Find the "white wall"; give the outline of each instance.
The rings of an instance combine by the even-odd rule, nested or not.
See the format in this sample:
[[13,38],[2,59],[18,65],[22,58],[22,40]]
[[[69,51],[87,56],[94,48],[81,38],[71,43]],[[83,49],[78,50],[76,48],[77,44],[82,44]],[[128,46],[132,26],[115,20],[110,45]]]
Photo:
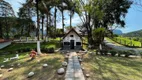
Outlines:
[[1,49],[11,44],[11,41],[7,41],[9,42],[4,42],[0,43],[0,49]]
[[[81,38],[73,31],[71,32],[64,38],[63,42],[70,42],[70,40],[74,40],[74,46],[76,46],[76,42],[81,42]],[[70,35],[73,35],[73,37],[70,37]]]

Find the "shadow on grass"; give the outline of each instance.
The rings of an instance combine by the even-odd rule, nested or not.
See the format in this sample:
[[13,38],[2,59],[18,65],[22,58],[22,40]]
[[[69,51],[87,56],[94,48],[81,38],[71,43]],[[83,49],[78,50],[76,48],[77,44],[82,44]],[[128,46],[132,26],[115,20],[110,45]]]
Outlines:
[[142,60],[138,59],[140,60],[135,59],[125,58],[120,57],[116,57],[100,56],[96,56],[95,54],[95,56],[87,58],[84,59],[85,64],[90,66],[87,66],[91,68],[91,70],[90,70],[92,74],[91,77],[92,80],[140,80],[142,76],[141,73],[142,75]]
[[[52,55],[52,57],[51,55],[49,59],[49,57],[45,57],[38,62],[37,61],[38,58],[34,60],[29,62],[25,62],[20,68],[16,68],[18,69],[16,70],[21,72],[18,74],[13,74],[5,78],[5,79],[16,80],[22,80],[20,79],[25,80],[63,80],[63,76],[62,78],[58,78],[57,72],[56,74],[57,69],[61,67],[61,61],[63,58],[63,56],[62,55],[58,56],[56,56]],[[32,71],[36,73],[35,74],[33,77],[29,78],[27,78],[28,73]],[[48,65],[48,67],[47,68],[43,68],[42,65],[44,64],[47,63]],[[16,76],[21,76],[22,74],[22,77],[20,78]],[[14,72],[17,73],[19,72]]]

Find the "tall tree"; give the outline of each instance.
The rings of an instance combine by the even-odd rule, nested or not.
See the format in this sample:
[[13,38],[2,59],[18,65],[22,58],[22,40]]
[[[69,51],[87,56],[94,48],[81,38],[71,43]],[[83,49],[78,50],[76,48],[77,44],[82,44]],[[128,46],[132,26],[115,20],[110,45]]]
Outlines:
[[114,25],[114,24],[123,26],[125,25],[125,21],[124,23],[123,18],[125,18],[126,13],[132,2],[128,0],[88,0],[90,1],[84,0],[80,0],[80,1],[81,6],[77,8],[81,8],[83,11],[80,16],[81,19],[87,31],[88,37],[88,42],[91,46],[92,45],[95,43],[92,37],[93,36],[92,33],[93,29],[95,29],[101,27],[106,27],[104,28],[109,29],[109,26],[107,25]]
[[[11,28],[11,26],[7,24],[9,24],[9,23],[7,19],[10,17],[15,17],[14,11],[10,4],[7,2],[2,0],[1,2],[0,0],[0,18],[4,18],[4,22],[0,22],[1,24],[0,33],[1,31],[0,36],[0,38],[3,38],[4,36],[4,34],[2,33],[6,32],[6,38],[9,39],[9,32]],[[3,23],[4,23],[4,24],[3,25]],[[3,26],[3,27],[2,28],[2,26]],[[4,29],[5,29],[5,30],[4,31]]]

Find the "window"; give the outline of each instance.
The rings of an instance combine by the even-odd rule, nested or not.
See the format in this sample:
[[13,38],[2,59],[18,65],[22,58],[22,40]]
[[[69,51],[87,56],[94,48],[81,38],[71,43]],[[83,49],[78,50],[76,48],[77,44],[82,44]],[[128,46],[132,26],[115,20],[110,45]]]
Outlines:
[[70,45],[70,43],[68,42],[64,42],[64,45]]
[[73,35],[70,35],[70,37],[73,37]]
[[76,45],[81,45],[81,42],[76,42]]

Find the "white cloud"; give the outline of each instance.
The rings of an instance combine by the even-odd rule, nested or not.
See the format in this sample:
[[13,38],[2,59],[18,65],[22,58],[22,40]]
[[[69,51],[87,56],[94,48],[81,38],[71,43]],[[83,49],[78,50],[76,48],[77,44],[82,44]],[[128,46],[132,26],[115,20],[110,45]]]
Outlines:
[[57,28],[62,28],[62,21],[61,21],[57,23]]
[[[77,14],[73,14],[75,15],[72,17],[72,26],[76,26],[77,24],[81,23],[81,21],[78,15]],[[65,18],[64,22],[65,24],[65,26],[69,26],[70,24],[70,17],[68,12],[65,12],[64,14]],[[61,22],[57,22],[57,28],[62,28],[62,20],[59,21]]]
[[[81,23],[81,21],[78,15],[76,14],[75,13],[72,19],[72,26],[76,26],[77,24]],[[65,23],[68,27],[70,24],[70,18],[69,17],[65,20]]]

